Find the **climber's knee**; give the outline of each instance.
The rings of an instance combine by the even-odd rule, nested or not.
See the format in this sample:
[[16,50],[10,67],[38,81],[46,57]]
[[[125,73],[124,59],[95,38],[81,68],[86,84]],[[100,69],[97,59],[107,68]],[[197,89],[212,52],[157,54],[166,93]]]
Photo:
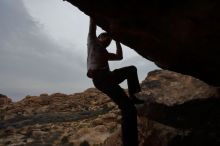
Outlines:
[[137,72],[137,68],[136,67],[132,65],[133,66],[129,66],[130,71],[133,72]]

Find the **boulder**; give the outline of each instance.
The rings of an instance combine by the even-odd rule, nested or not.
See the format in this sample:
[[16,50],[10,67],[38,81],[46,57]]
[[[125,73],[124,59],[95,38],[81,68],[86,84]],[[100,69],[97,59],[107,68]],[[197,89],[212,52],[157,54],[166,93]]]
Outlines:
[[[138,112],[138,126],[140,146],[187,146],[185,145],[194,146],[196,145],[201,146],[205,146],[209,145],[216,146],[220,145],[219,138],[220,140],[220,98],[219,89],[211,86],[198,79],[185,75],[165,70],[157,70],[149,73],[147,78],[141,83],[142,90],[143,91],[136,95],[141,99],[145,101],[145,104],[141,106],[137,106]],[[105,146],[110,146],[113,142],[116,146],[120,146],[121,142],[121,138],[120,133],[122,132],[115,131],[107,141]]]
[[0,107],[3,106],[4,106],[9,104],[13,101],[5,95],[1,94],[0,95]]
[[98,25],[111,34],[114,39],[119,41],[131,48],[147,59],[152,61],[162,69],[166,69],[185,74],[191,75],[204,81],[212,85],[219,86],[220,84],[220,55],[219,57],[220,39],[220,14],[220,1],[216,0],[202,0],[198,1],[186,0],[149,0],[145,1],[141,0],[65,0],[76,6],[86,14],[93,17]]
[[46,97],[50,96],[46,93],[42,93],[41,95],[40,93],[40,97]]

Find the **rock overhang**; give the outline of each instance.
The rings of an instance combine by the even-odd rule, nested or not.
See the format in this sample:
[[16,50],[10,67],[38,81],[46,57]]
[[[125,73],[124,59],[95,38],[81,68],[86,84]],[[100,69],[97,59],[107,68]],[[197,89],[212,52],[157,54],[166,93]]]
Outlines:
[[206,82],[211,85],[218,86],[220,85],[220,56],[219,52],[220,44],[219,45],[220,37],[220,2],[216,0],[211,1],[207,0],[194,1],[186,0],[185,1],[181,0],[177,1],[171,0],[163,1],[165,0],[150,0],[146,1],[140,0],[66,0],[77,7],[86,14],[93,17],[96,21],[98,25],[111,34],[114,39],[120,41],[124,44],[133,49],[145,58],[154,62],[161,68],[170,70],[193,76]]

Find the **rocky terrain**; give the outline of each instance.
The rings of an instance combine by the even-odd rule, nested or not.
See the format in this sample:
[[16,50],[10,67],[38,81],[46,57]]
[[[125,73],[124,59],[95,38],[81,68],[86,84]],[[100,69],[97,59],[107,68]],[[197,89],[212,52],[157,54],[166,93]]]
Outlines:
[[[45,94],[38,96],[28,96],[18,102],[12,102],[7,96],[1,95],[0,98],[0,146],[99,146],[121,146],[120,116],[120,112],[116,105],[104,94],[92,87],[81,93],[77,93],[68,95],[57,93],[51,95]],[[220,125],[220,112],[219,89],[208,85],[201,81],[192,77],[165,70],[157,70],[149,73],[147,78],[141,83],[142,91],[137,96],[145,101],[145,105],[137,107],[138,111],[138,128],[139,132],[140,146],[183,146],[187,145],[194,146],[205,146],[209,145],[216,146],[220,146]]]
[[219,86],[220,84],[220,55],[219,57],[220,39],[219,35],[220,33],[220,1],[218,0],[140,0],[63,0],[69,2],[78,8],[87,15],[91,16],[96,20],[97,24],[109,33],[114,39],[119,41],[133,49],[147,59],[152,61],[161,68],[178,72],[184,74],[188,74],[200,79],[212,85]]
[[22,145],[39,146],[49,145],[58,146],[66,146],[85,145],[88,141],[91,145],[103,143],[119,125],[120,118],[119,111],[115,105],[103,94],[95,89],[89,89],[82,93],[77,93],[72,95],[68,95],[57,93],[50,95],[46,94],[42,94],[39,96],[28,96],[16,103],[8,102],[1,106],[0,139],[0,145],[9,145],[24,146]]

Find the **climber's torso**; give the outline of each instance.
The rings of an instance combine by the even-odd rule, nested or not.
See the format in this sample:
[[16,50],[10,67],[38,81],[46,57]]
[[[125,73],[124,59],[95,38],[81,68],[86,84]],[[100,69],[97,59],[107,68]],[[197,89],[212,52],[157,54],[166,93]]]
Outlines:
[[105,47],[101,44],[97,38],[89,37],[88,36],[87,49],[88,47],[87,65],[87,69],[90,70],[108,69],[109,69],[108,58],[108,52]]

